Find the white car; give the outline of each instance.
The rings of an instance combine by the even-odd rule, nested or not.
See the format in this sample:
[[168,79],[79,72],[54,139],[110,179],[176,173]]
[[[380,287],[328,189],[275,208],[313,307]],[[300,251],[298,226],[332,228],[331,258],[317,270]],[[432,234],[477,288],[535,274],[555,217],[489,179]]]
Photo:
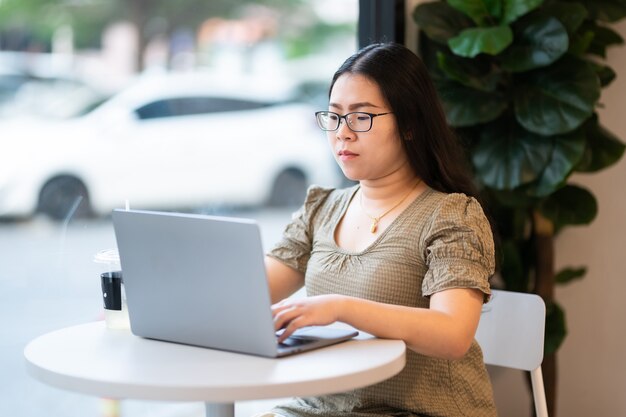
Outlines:
[[63,219],[70,215],[107,214],[114,208],[124,206],[127,200],[133,208],[173,209],[215,205],[301,204],[307,184],[334,186],[341,184],[341,178],[323,134],[315,125],[312,107],[306,104],[286,101],[292,89],[282,84],[246,79],[226,80],[219,77],[195,74],[163,74],[146,76],[84,116],[58,121],[36,119],[0,120],[0,216],[28,216],[40,211],[56,219]]

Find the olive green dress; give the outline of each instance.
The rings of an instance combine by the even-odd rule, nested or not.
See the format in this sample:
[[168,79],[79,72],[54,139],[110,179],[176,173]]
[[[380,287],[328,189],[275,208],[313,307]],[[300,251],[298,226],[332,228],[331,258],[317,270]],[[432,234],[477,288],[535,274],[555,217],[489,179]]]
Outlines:
[[[490,292],[488,279],[494,272],[494,246],[490,226],[479,203],[474,199],[462,194],[445,194],[429,188],[415,199],[370,246],[360,252],[351,252],[336,246],[333,232],[360,186],[338,190],[310,187],[304,204],[286,228],[282,239],[268,255],[304,273],[307,295],[339,294],[392,304],[414,307],[429,308],[429,295],[449,288],[471,288],[480,290],[488,300]],[[407,365],[398,375],[375,385],[343,393],[307,398],[296,398],[271,410],[276,413],[291,417],[336,416],[496,416],[492,390],[479,345],[474,341],[466,355],[460,360],[435,359],[407,350]]]

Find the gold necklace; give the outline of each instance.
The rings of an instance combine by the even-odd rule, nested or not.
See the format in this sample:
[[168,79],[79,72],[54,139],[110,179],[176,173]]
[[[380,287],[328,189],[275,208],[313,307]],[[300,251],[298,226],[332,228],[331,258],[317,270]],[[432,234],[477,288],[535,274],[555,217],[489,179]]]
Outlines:
[[409,192],[402,197],[398,202],[385,212],[378,216],[372,216],[366,212],[363,206],[362,198],[363,194],[362,189],[360,195],[360,204],[362,212],[369,218],[373,221],[370,227],[370,232],[373,234],[377,232],[378,226],[379,221],[402,203],[421,182],[421,178],[409,191]]

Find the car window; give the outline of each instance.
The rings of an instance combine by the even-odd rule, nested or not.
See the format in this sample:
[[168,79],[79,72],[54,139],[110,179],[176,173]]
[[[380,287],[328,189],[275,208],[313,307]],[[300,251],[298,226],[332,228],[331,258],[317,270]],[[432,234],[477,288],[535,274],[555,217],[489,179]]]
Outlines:
[[208,97],[181,97],[154,101],[139,108],[135,111],[140,119],[149,119],[171,117],[204,114],[222,112],[227,112],[249,110],[254,110],[270,106],[271,103],[226,98]]

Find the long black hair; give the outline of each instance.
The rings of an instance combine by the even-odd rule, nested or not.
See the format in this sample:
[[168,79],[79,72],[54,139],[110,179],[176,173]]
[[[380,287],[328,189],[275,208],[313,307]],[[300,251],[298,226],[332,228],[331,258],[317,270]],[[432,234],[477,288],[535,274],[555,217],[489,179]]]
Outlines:
[[459,141],[447,122],[434,85],[425,66],[419,57],[402,45],[393,43],[377,43],[365,47],[347,59],[335,73],[330,86],[330,94],[337,79],[345,73],[360,74],[376,82],[395,116],[403,146],[411,166],[416,175],[432,188],[447,193],[460,192],[469,196],[478,197],[478,192],[473,182],[464,151]]

